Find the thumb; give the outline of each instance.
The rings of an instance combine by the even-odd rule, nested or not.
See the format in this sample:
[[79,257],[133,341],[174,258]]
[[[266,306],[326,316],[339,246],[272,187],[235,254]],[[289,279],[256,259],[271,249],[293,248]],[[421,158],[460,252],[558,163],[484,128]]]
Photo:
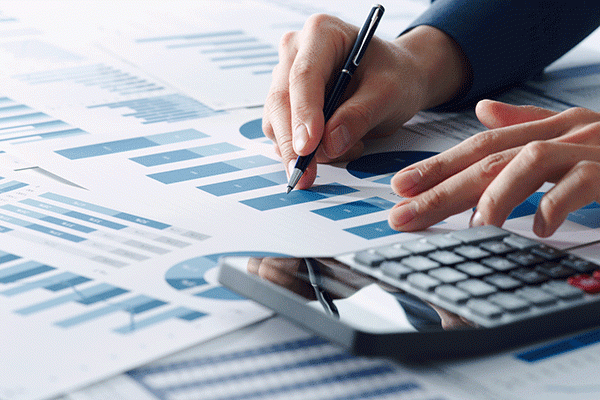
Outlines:
[[494,129],[522,123],[535,121],[551,117],[557,114],[557,112],[533,106],[516,106],[501,102],[490,100],[482,100],[477,105],[475,111],[477,116],[481,123],[485,125],[488,129]]

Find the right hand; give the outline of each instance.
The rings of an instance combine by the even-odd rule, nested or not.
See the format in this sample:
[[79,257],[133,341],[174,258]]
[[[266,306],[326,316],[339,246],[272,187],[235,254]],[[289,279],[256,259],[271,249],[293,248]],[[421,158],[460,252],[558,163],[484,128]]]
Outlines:
[[313,15],[307,21],[302,31],[287,33],[281,40],[279,51],[279,63],[273,71],[273,79],[264,109],[263,128],[264,134],[274,142],[276,151],[281,157],[288,174],[299,155],[307,156],[321,143],[315,158],[297,185],[298,190],[311,187],[316,175],[316,162],[322,163],[356,158],[363,152],[362,138],[381,136],[392,133],[419,111],[442,103],[451,99],[464,83],[469,67],[454,41],[437,29],[422,25],[393,41],[386,41],[374,37],[338,108],[326,125],[323,110],[326,91],[335,80],[353,44],[359,29],[334,17],[323,15]]

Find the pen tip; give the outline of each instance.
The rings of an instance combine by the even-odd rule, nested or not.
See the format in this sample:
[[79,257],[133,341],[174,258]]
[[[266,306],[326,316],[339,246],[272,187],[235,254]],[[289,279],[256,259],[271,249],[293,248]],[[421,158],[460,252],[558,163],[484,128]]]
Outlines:
[[290,186],[288,186],[286,192],[286,194],[289,194],[293,188]]

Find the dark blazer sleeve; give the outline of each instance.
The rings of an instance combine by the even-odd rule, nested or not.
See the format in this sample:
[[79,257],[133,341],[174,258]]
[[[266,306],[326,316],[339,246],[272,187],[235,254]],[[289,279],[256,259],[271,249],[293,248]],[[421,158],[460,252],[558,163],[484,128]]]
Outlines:
[[468,105],[481,98],[495,93],[525,80],[541,72],[544,68],[569,50],[591,33],[600,25],[600,6],[599,1],[569,0],[436,0],[421,16],[417,18],[405,32],[418,25],[429,25],[444,31],[456,41],[462,49],[470,63],[473,74],[469,85],[458,98],[444,106],[454,108]]

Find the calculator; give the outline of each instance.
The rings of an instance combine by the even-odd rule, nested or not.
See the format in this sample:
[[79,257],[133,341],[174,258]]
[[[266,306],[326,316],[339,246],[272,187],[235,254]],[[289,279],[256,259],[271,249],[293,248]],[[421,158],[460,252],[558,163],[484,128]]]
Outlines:
[[494,226],[482,226],[441,234],[425,235],[419,238],[345,254],[330,258],[227,258],[222,261],[219,280],[226,286],[269,307],[329,339],[337,342],[360,354],[384,355],[414,361],[469,356],[516,346],[600,325],[600,266],[593,262],[537,241]]

